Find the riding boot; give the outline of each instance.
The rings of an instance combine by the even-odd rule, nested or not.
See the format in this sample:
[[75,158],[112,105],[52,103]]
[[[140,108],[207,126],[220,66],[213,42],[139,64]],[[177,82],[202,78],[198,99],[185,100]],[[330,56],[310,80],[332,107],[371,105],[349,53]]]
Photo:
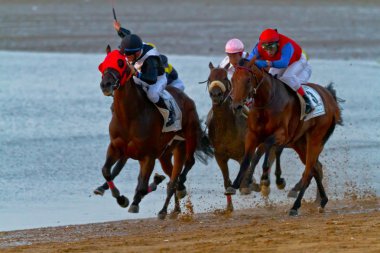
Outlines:
[[164,101],[162,97],[160,97],[158,102],[154,104],[161,108],[168,110],[169,112],[168,120],[166,124],[166,127],[168,127],[172,125],[174,123],[175,119],[173,110],[170,110]]
[[303,98],[305,101],[306,106],[305,111],[306,114],[309,114],[310,113],[315,109],[308,95],[305,93],[303,96]]

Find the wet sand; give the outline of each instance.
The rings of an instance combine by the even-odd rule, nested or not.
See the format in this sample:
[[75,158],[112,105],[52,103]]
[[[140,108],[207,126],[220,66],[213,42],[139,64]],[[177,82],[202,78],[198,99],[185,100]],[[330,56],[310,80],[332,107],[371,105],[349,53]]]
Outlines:
[[[289,217],[287,213],[289,206],[278,205],[237,211],[232,214],[220,212],[201,214],[184,214],[176,219],[161,221],[154,219],[135,220],[6,232],[0,232],[0,252],[7,252],[275,252],[287,252],[294,250],[305,252],[380,252],[380,199],[376,197],[363,200],[352,198],[341,201],[330,201],[324,214],[318,214],[315,205],[304,203],[299,217]],[[272,26],[297,39],[313,58],[340,59],[361,59],[378,60],[380,56],[380,34],[376,32],[380,23],[380,1],[323,1],[317,4],[311,1],[255,1],[255,5],[248,1],[194,1],[178,4],[174,0],[160,1],[151,0],[142,2],[114,1],[119,20],[133,31],[140,34],[145,41],[153,41],[163,53],[195,55],[222,55],[225,41],[232,37],[240,37],[251,49],[262,28]],[[114,47],[120,42],[112,27],[111,1],[65,1],[61,3],[39,0],[34,2],[5,0],[0,2],[0,50],[72,52],[101,52],[108,42]]]
[[331,202],[326,212],[322,214],[318,213],[314,204],[304,203],[302,213],[299,217],[288,217],[286,206],[267,206],[263,208],[249,209],[228,213],[219,210],[212,213],[192,215],[189,210],[175,219],[170,219],[163,221],[155,219],[135,220],[94,224],[36,229],[0,233],[0,252],[148,252],[287,252],[291,251],[308,252],[380,252],[380,199],[374,199],[363,201],[363,200]]

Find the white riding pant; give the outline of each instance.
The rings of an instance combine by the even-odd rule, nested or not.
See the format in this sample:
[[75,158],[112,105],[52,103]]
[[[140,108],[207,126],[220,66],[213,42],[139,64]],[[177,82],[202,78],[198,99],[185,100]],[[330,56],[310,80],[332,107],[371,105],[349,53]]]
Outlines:
[[134,76],[133,76],[135,84],[139,84],[143,86],[143,90],[146,91],[147,95],[148,98],[151,102],[156,103],[158,102],[161,94],[166,87],[167,83],[167,79],[165,74],[163,75],[162,75],[157,78],[157,82],[154,84],[150,85],[138,78]]
[[168,86],[172,86],[181,90],[182,91],[186,90],[185,89],[185,86],[183,82],[178,77],[177,79],[173,81],[173,82],[168,85]]
[[270,68],[269,73],[273,76],[277,74],[278,79],[284,82],[285,83],[295,91],[296,91],[300,88],[301,84],[304,84],[308,82],[311,76],[312,70],[304,54],[302,54],[300,60],[296,61],[286,68],[280,68],[282,69],[274,68]]

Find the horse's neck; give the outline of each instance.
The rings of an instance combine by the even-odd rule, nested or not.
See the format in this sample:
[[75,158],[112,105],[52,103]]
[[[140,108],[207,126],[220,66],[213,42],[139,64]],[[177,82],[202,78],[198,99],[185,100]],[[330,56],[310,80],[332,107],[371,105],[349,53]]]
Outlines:
[[142,98],[135,85],[129,81],[125,85],[116,90],[114,96],[114,109],[115,113],[124,129],[129,127],[130,123],[136,118],[137,118],[144,106],[144,102]]
[[260,82],[260,87],[256,87],[256,94],[254,98],[254,105],[257,107],[262,107],[267,105],[270,104],[272,97],[273,92],[274,94],[274,89],[276,89],[275,85],[273,85],[272,80],[270,77],[265,74],[264,73]]
[[[218,129],[224,129],[231,130],[233,124],[233,128],[239,127],[240,124],[241,126],[242,120],[239,119],[240,116],[236,114],[232,111],[231,101],[227,98],[227,99],[223,104],[219,105],[213,105],[212,109],[213,111],[213,120],[217,122],[218,122]],[[242,125],[245,125],[244,121]]]

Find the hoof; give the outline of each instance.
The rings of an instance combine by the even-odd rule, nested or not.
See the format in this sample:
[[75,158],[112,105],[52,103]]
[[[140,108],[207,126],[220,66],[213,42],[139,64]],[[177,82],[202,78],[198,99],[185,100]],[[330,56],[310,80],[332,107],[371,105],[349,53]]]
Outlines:
[[235,195],[236,193],[236,189],[232,188],[234,187],[228,186],[230,187],[226,187],[228,188],[226,189],[224,194],[227,195]]
[[157,173],[155,173],[154,178],[154,183],[157,185],[159,185],[165,178],[166,177]]
[[226,210],[229,212],[233,212],[234,208],[232,203],[230,203],[229,205],[228,203]]
[[269,187],[270,185],[270,180],[268,179],[263,179],[260,181],[260,185],[262,186],[266,186]]
[[240,190],[240,194],[243,195],[247,195],[251,194],[251,189],[247,187],[242,188],[238,189]]
[[97,195],[103,196],[105,191],[105,189],[101,186],[100,186],[94,190],[93,192],[96,196]]
[[289,216],[294,216],[292,217],[297,216],[298,216],[298,211],[294,209],[291,209],[289,212]]
[[325,211],[323,207],[318,207],[318,212],[320,213],[324,213]]
[[139,211],[139,206],[137,205],[132,204],[129,209],[128,212],[131,213],[138,213]]
[[177,190],[176,193],[177,197],[180,199],[184,198],[187,194],[187,192],[186,188],[182,190]]
[[281,180],[276,181],[277,188],[281,190],[282,190],[284,189],[286,185],[286,181],[282,178],[279,179]]
[[294,190],[290,190],[287,196],[289,197],[287,198],[297,198],[298,194],[298,192]]
[[127,197],[126,199],[126,197],[122,195],[123,196],[117,197],[117,202],[121,207],[125,208],[129,205],[129,201]]
[[261,188],[261,193],[264,197],[268,197],[270,193],[270,187],[268,186],[263,185]]
[[160,211],[158,215],[158,217],[160,220],[164,220],[166,218],[167,212],[165,211]]
[[251,190],[255,192],[260,192],[261,190],[261,189],[260,185],[256,183],[252,183],[250,186]]
[[174,210],[170,213],[169,218],[172,219],[177,219],[178,215],[182,212],[179,210]]

